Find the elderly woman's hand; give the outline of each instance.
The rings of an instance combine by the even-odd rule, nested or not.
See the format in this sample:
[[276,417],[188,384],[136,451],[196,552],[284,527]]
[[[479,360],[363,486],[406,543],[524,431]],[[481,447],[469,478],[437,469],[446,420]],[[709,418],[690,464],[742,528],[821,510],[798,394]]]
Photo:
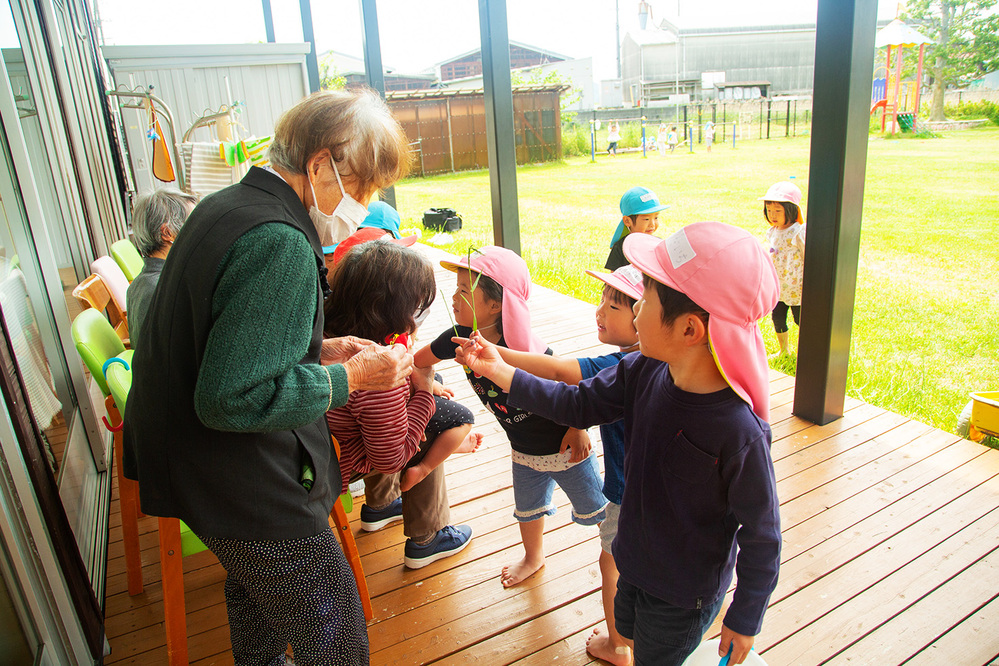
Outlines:
[[413,357],[403,345],[386,347],[375,344],[370,344],[352,356],[343,364],[347,373],[349,391],[362,390],[386,390],[400,386],[413,371]]
[[342,364],[359,352],[363,349],[374,344],[372,341],[353,336],[344,336],[342,337],[324,339],[322,344],[320,361],[322,365]]

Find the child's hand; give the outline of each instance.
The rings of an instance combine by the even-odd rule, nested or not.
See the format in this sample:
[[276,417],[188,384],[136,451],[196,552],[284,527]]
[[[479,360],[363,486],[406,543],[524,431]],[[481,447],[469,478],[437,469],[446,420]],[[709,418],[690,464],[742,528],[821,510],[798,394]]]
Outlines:
[[723,624],[721,632],[719,650],[719,657],[724,657],[731,648],[732,653],[729,660],[729,664],[742,664],[748,655],[753,645],[755,638],[754,636],[741,635],[733,631]]
[[432,391],[433,395],[447,398],[448,399],[453,399],[455,393],[449,388],[434,380]]
[[455,359],[458,363],[467,367],[474,373],[488,378],[505,391],[509,391],[514,375],[514,368],[504,362],[496,346],[488,341],[478,332],[473,332],[469,339],[455,337],[451,340],[458,345]]
[[433,386],[436,383],[434,379],[434,369],[432,365],[425,368],[418,368],[414,367],[411,377],[414,390],[432,392]]
[[570,448],[572,452],[569,461],[573,463],[580,462],[586,459],[589,455],[591,448],[591,443],[587,431],[573,428],[569,428],[564,437],[560,449],[560,454]]

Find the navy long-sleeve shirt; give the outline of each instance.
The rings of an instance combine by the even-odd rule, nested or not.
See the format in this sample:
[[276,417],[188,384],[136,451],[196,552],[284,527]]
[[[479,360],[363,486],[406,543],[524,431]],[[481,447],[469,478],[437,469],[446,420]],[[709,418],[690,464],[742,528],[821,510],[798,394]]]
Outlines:
[[770,451],[771,429],[729,388],[709,394],[686,393],[673,383],[667,364],[635,353],[626,356],[620,363],[575,386],[539,379],[518,369],[511,387],[509,402],[568,426],[583,428],[625,419],[625,484],[619,526],[612,550],[621,578],[652,595],[679,607],[694,608],[713,602],[725,593],[736,571],[739,582],[723,623],[738,634],[757,635],[777,580],[781,540],[778,500]]

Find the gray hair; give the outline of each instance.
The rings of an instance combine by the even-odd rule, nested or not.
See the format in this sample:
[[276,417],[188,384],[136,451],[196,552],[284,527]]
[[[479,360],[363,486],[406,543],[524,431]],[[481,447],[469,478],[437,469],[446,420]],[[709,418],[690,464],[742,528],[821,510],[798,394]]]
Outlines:
[[312,94],[284,113],[275,126],[273,139],[268,150],[268,156],[273,165],[294,174],[306,174],[309,160],[323,149],[329,150],[342,177],[353,180],[363,194],[369,195],[388,186],[408,174],[411,158],[406,135],[382,99],[371,90],[362,89],[350,91],[323,91]]
[[199,202],[197,197],[172,188],[165,188],[143,195],[137,201],[133,209],[132,228],[136,246],[142,256],[147,257],[161,249],[165,243],[162,236],[163,224],[175,236],[180,230],[194,206]]

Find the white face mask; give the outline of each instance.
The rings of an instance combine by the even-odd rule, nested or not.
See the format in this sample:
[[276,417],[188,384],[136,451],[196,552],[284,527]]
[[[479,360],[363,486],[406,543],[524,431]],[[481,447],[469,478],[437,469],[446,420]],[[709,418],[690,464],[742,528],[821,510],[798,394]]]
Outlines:
[[[352,234],[368,215],[367,208],[361,204],[345,191],[335,163],[331,157],[331,164],[343,197],[331,215],[321,212],[315,203],[310,208],[309,215],[319,235],[321,245],[326,246],[337,244]],[[310,184],[314,203],[316,199],[314,188],[310,179]]]

